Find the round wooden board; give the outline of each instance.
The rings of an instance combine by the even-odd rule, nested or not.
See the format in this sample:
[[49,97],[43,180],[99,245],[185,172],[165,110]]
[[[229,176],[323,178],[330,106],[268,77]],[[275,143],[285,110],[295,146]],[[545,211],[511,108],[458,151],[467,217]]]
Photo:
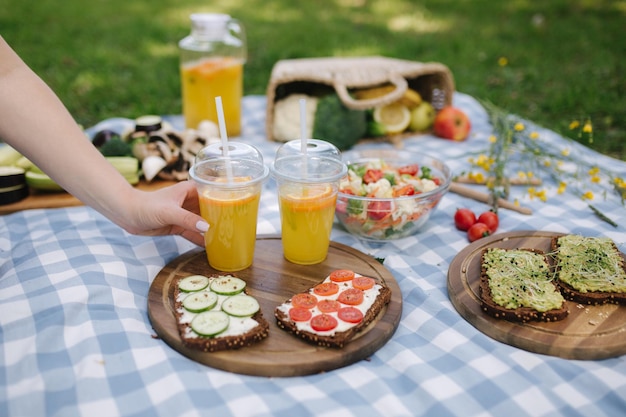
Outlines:
[[[174,284],[182,277],[194,274],[211,275],[219,272],[209,266],[203,249],[198,248],[180,256],[165,266],[157,275],[151,285],[148,298],[148,313],[153,327],[158,335],[175,350],[195,361],[216,368],[231,372],[250,375],[281,377],[307,375],[336,369],[369,357],[389,340],[399,324],[402,310],[402,297],[397,283],[390,272],[374,258],[352,248],[335,242],[331,242],[327,259],[321,264],[306,266],[293,264],[285,260],[282,254],[282,242],[277,235],[257,238],[254,262],[250,268],[232,274],[246,280],[249,293],[259,301],[264,316],[270,324],[269,336],[259,343],[237,350],[208,353],[188,348],[183,345],[178,332],[174,310]],[[341,349],[320,347],[310,344],[279,328],[274,317],[274,309],[294,294],[305,291],[320,282],[334,269],[351,269],[360,274],[374,278],[390,288],[392,293],[390,302],[372,323]]]
[[551,239],[563,233],[536,231],[515,231],[490,236],[479,240],[469,245],[456,256],[449,267],[448,278],[448,292],[452,303],[462,316],[484,334],[504,343],[533,352],[570,359],[589,360],[603,359],[619,356],[626,353],[626,307],[612,304],[592,306],[566,301],[570,315],[562,321],[550,323],[537,322],[521,324],[494,318],[483,312],[480,306],[479,291],[479,284],[481,269],[481,254],[484,248],[495,247],[508,249],[523,248],[534,248],[547,252],[551,252]]

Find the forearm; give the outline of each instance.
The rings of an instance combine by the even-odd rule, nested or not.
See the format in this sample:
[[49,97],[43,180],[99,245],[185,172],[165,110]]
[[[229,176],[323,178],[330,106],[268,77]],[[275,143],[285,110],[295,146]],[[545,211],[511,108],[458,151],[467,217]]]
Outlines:
[[52,178],[84,203],[97,209],[111,219],[118,219],[123,211],[121,205],[128,201],[128,195],[134,191],[127,182],[85,137],[82,131],[60,101],[47,85],[42,81],[12,53],[6,51],[4,41],[0,38],[0,100],[0,137],[28,158]]

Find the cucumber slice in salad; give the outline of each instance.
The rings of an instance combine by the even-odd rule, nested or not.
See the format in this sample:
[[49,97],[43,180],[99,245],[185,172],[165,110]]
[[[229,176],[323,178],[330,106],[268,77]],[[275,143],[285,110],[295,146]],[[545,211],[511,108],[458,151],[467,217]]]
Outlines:
[[210,285],[210,289],[216,293],[222,295],[232,296],[240,293],[244,290],[246,286],[246,282],[239,278],[231,276],[220,276],[212,281]]
[[225,312],[216,310],[217,311],[204,311],[192,319],[191,324],[192,330],[198,334],[205,337],[213,337],[225,331],[229,327],[230,317]]
[[203,290],[209,285],[210,281],[208,277],[200,275],[193,275],[184,278],[179,281],[178,285],[180,290],[184,292],[194,292]]
[[216,306],[218,301],[218,295],[211,291],[198,291],[190,294],[185,297],[182,302],[183,307],[187,310],[194,313],[199,313],[204,311],[209,310]]
[[223,311],[228,314],[235,317],[248,317],[253,315],[260,310],[260,306],[258,302],[255,298],[244,294],[232,296],[223,301],[221,307]]

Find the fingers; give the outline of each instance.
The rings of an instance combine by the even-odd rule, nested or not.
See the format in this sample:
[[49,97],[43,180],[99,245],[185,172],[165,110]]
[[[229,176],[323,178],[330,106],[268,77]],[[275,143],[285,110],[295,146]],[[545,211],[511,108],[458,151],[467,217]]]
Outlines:
[[181,233],[181,237],[182,237],[195,244],[204,247],[205,245],[204,235],[198,232],[190,231],[186,230]]
[[204,246],[204,233],[209,229],[209,225],[199,214],[198,197],[195,185],[187,181],[183,181],[174,185],[161,190],[165,194],[159,197],[170,201],[173,199],[178,207],[173,208],[171,205],[166,205],[165,209],[162,213],[162,218],[163,226],[171,225],[173,233],[179,232],[181,236],[198,245]]

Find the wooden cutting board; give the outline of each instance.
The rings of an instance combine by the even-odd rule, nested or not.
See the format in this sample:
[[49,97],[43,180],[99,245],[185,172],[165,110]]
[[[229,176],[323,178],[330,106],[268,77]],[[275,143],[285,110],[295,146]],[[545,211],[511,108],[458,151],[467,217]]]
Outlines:
[[[402,297],[396,281],[391,273],[374,258],[347,246],[331,241],[327,259],[321,264],[306,266],[293,264],[285,260],[282,254],[282,244],[278,235],[257,238],[254,261],[251,267],[233,274],[247,281],[248,292],[259,301],[264,316],[270,324],[269,336],[260,343],[238,350],[207,353],[185,347],[180,339],[174,313],[174,289],[179,278],[194,274],[211,275],[219,272],[209,267],[204,249],[196,249],[180,256],[168,264],[158,273],[150,287],[148,298],[148,311],[151,322],[158,336],[175,350],[197,362],[226,371],[249,375],[282,377],[306,375],[328,371],[366,359],[380,348],[391,338],[399,323],[402,311]],[[274,317],[274,308],[295,294],[304,291],[321,282],[334,269],[351,269],[363,275],[371,277],[389,287],[392,293],[391,301],[375,320],[342,349],[319,347],[308,343],[279,328]]]
[[[64,191],[54,192],[37,190],[31,189],[29,196],[24,199],[14,203],[5,205],[0,205],[0,215],[4,215],[23,210],[34,209],[71,207],[84,205],[82,202],[72,195]],[[134,187],[146,191],[150,191],[162,188],[176,183],[175,181],[155,180],[151,182],[147,182],[142,179]]]
[[508,249],[523,248],[535,248],[549,253],[551,249],[550,244],[553,237],[562,235],[562,233],[535,231],[515,231],[490,236],[474,242],[461,251],[450,264],[448,275],[448,291],[452,304],[463,317],[483,333],[501,342],[533,352],[570,359],[591,360],[610,358],[626,354],[626,306],[612,305],[590,306],[568,301],[569,316],[562,321],[550,323],[516,323],[492,318],[480,309],[479,286],[482,250],[489,247],[495,247]]

